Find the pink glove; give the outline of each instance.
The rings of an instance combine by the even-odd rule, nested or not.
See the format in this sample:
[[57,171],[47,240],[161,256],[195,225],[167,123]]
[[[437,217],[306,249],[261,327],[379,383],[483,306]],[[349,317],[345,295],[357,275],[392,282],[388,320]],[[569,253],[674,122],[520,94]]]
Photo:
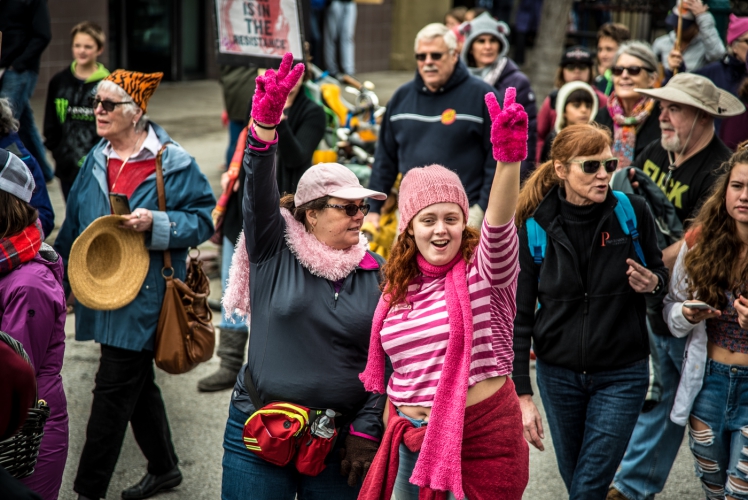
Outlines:
[[518,162],[527,159],[528,121],[528,117],[522,105],[515,102],[516,96],[516,88],[508,87],[505,94],[503,112],[498,103],[495,94],[489,92],[485,96],[485,100],[492,121],[491,134],[491,140],[493,147],[493,157],[498,161],[506,163]]
[[293,57],[291,53],[285,53],[277,73],[274,69],[268,69],[265,74],[256,77],[256,88],[253,98],[251,115],[254,120],[263,124],[276,125],[281,121],[282,113],[288,96],[295,85],[302,76],[305,70],[304,64],[299,63],[292,70]]

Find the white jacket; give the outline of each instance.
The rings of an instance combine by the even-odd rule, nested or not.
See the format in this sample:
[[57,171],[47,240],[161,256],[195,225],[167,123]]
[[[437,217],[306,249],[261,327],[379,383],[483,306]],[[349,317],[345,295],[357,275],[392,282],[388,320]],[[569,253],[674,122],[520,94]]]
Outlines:
[[689,249],[684,242],[677,258],[670,281],[668,294],[664,300],[663,316],[672,334],[677,337],[689,336],[685,350],[681,376],[670,417],[673,422],[682,426],[686,425],[695,399],[702,387],[707,355],[707,338],[705,321],[695,324],[690,323],[683,315],[683,302],[687,300],[687,277],[684,264],[685,256]]

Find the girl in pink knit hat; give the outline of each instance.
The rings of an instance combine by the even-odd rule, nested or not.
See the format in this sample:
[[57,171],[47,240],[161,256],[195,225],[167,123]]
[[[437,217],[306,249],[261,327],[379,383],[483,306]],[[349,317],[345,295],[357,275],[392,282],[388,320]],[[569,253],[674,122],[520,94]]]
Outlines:
[[395,369],[386,389],[389,400],[387,429],[375,459],[364,482],[359,500],[390,498],[393,492],[398,500],[422,498],[521,499],[529,474],[529,449],[523,437],[520,406],[511,380],[506,376],[512,372],[512,325],[515,312],[515,294],[518,271],[518,241],[513,219],[519,188],[520,162],[527,157],[527,115],[520,104],[515,103],[516,89],[508,88],[502,111],[493,93],[485,95],[492,121],[491,139],[497,167],[481,232],[467,226],[469,200],[457,174],[438,164],[408,171],[400,187],[400,233],[385,268],[383,294],[374,316],[367,368],[360,376],[368,391],[385,393],[385,352]]

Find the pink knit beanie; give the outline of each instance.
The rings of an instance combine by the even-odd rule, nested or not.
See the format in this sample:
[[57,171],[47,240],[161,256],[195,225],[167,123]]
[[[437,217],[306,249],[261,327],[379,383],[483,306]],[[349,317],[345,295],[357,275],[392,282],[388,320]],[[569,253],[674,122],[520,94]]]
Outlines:
[[742,35],[748,31],[748,17],[740,17],[730,14],[729,19],[729,23],[727,33],[727,44],[730,45],[737,39]]
[[469,216],[469,210],[468,199],[464,188],[457,174],[442,166],[434,164],[421,168],[414,168],[408,171],[401,182],[398,204],[400,213],[398,232],[403,233],[414,216],[424,208],[437,203],[457,203],[463,211],[466,223]]

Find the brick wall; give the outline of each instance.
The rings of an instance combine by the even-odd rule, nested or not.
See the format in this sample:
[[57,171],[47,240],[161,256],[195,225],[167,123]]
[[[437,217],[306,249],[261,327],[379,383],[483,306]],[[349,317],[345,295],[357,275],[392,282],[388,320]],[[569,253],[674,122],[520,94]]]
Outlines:
[[[72,60],[70,34],[70,30],[78,23],[85,20],[95,22],[103,27],[108,35],[108,2],[100,0],[90,1],[48,0],[51,22],[52,39],[42,56],[38,81],[35,93],[35,97],[46,95],[48,82],[54,74],[69,66]],[[106,49],[99,60],[106,66],[108,62],[108,53]]]
[[355,39],[356,43],[356,72],[380,71],[390,69],[390,61],[393,0],[385,0],[382,4],[376,5],[358,4],[357,9],[357,18]]

